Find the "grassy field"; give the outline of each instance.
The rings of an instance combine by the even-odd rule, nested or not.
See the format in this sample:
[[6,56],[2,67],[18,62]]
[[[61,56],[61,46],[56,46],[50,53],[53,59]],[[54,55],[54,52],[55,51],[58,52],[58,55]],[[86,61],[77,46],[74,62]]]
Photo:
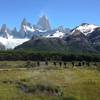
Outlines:
[[[72,64],[68,63],[66,68],[61,67],[58,65],[56,65],[56,68],[53,64],[49,63],[48,67],[42,62],[40,66],[41,67],[31,68],[24,68],[24,66],[26,62],[19,61],[13,62],[3,61],[5,62],[0,62],[0,68],[1,66],[0,73],[0,100],[100,100],[100,71],[94,68],[87,68],[85,65],[85,68],[82,66],[78,68],[76,67],[72,68]],[[90,66],[94,67],[92,65],[92,64]],[[21,70],[20,68],[21,66]],[[5,67],[6,66],[8,67]]]

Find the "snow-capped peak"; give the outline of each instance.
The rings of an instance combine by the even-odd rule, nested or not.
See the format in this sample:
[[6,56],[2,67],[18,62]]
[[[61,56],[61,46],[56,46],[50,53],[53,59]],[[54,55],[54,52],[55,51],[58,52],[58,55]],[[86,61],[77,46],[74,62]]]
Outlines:
[[89,24],[86,23],[82,24],[75,29],[78,30],[86,35],[89,33],[92,33],[95,29],[99,27],[100,26],[93,25],[95,24]]
[[21,30],[25,32],[34,32],[35,30],[33,27],[31,23],[27,22],[28,21],[24,18],[21,24]]

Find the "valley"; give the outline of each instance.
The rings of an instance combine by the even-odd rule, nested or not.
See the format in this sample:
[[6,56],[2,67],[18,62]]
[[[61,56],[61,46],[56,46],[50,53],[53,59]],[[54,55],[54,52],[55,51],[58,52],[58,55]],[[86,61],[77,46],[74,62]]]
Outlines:
[[[2,61],[4,62],[0,62],[0,96],[0,100],[48,100],[46,99],[51,100],[99,100],[100,98],[99,96],[100,92],[100,73],[99,71],[94,64],[94,62],[91,62],[89,67],[87,66],[86,65],[77,67],[78,66],[72,66],[71,62],[67,62],[66,67],[62,64],[61,67],[58,62],[56,66],[52,63],[54,62],[49,62],[48,65],[45,65],[45,62],[40,62],[40,66],[34,67],[25,67],[25,64],[28,62],[22,61]],[[5,70],[1,70],[2,68],[1,66],[6,66],[4,67],[3,68]],[[33,65],[34,66],[34,63],[36,62],[31,62]],[[78,62],[75,62],[75,64],[78,64]],[[9,66],[8,68],[5,67]],[[100,67],[99,64],[98,67]],[[19,68],[17,67],[20,66]]]
[[0,0],[0,100],[100,100],[100,20],[100,0]]

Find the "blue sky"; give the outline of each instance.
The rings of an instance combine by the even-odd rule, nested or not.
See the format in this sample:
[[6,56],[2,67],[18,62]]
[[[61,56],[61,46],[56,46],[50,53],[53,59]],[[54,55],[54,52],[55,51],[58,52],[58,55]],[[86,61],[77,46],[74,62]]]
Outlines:
[[38,20],[39,16],[43,15],[43,14],[47,15],[50,20],[51,23],[53,27],[58,27],[56,26],[62,25],[66,27],[72,28],[84,22],[91,23],[98,25],[100,25],[100,0],[0,0],[0,26],[5,23],[6,23],[8,27],[12,28],[16,26],[18,28],[20,27],[20,23],[24,17],[30,22],[35,24]]

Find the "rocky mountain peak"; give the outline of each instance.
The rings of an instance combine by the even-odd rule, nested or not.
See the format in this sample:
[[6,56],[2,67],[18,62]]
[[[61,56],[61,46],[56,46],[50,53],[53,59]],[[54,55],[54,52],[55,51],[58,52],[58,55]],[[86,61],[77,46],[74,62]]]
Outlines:
[[38,21],[37,25],[40,30],[48,30],[46,31],[51,30],[51,28],[49,20],[47,17],[48,16],[41,16]]
[[7,29],[7,28],[6,24],[3,24],[1,28],[1,32],[5,32]]
[[85,35],[89,35],[88,34],[93,32],[95,29],[99,27],[100,26],[93,25],[95,24],[82,23],[82,24],[75,28],[73,31],[76,30],[78,30]]
[[3,24],[0,31],[0,35],[3,36],[3,37],[8,39],[11,33],[11,31],[7,28],[6,24]]
[[21,25],[27,25],[27,21],[25,17],[22,21]]
[[79,26],[89,25],[89,23],[83,23]]

